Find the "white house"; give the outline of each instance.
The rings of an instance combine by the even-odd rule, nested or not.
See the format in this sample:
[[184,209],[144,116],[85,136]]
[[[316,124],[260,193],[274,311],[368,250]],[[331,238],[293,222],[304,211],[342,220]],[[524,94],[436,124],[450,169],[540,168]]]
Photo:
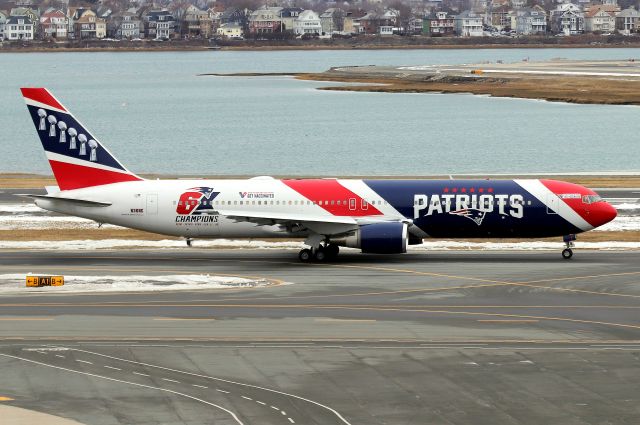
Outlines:
[[233,39],[242,39],[244,35],[243,28],[239,24],[235,23],[225,23],[220,26],[217,30],[217,34],[221,36]]
[[611,10],[609,6],[602,5],[601,7],[596,6],[592,7],[585,13],[584,18],[585,31],[590,32],[611,32],[615,30],[615,11]]
[[560,4],[556,9],[551,12],[551,19],[552,31],[558,33],[563,33],[566,35],[572,35],[584,32],[584,14],[580,8],[574,4],[570,3]]
[[294,32],[296,35],[311,34],[322,34],[322,27],[320,18],[318,14],[312,10],[305,10],[299,14],[297,18],[294,22]]
[[481,16],[472,11],[468,10],[464,11],[455,17],[456,33],[460,36],[468,37],[477,36],[483,36],[483,21]]
[[5,38],[10,41],[21,40],[28,40],[30,41],[34,39],[34,26],[30,18],[26,16],[10,16],[5,23]]

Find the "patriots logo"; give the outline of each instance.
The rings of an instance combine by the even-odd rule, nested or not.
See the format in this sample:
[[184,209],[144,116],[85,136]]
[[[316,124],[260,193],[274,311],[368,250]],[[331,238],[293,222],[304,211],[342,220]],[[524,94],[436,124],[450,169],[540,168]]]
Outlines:
[[215,192],[213,188],[209,187],[196,187],[185,190],[185,192],[180,195],[176,211],[179,215],[197,215],[213,213],[214,211],[211,201],[217,197],[220,192]]
[[471,209],[467,208],[468,209],[462,209],[454,211],[450,211],[449,214],[457,215],[460,216],[465,217],[471,220],[479,226],[481,225],[484,218],[486,214],[486,212],[475,209]]

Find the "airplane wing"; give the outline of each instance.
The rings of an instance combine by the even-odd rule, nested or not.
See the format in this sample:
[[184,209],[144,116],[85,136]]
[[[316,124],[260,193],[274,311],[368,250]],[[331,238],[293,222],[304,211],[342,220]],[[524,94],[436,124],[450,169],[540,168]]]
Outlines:
[[376,217],[357,218],[342,216],[313,216],[305,214],[293,214],[269,212],[247,211],[239,211],[220,209],[217,211],[226,217],[234,220],[238,222],[250,222],[259,225],[282,225],[294,229],[298,228],[300,231],[308,229],[318,234],[331,235],[336,235],[350,232],[356,230],[360,225],[388,221],[402,221],[403,219]]

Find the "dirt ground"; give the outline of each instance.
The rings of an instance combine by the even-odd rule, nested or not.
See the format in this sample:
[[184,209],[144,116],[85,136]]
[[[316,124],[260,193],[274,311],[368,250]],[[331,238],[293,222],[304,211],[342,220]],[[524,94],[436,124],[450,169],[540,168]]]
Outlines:
[[363,85],[341,85],[318,88],[323,90],[369,92],[404,93],[435,92],[440,93],[468,93],[504,97],[535,99],[561,102],[590,104],[640,105],[640,80],[607,79],[591,77],[567,77],[553,76],[541,77],[529,76],[525,78],[514,77],[486,78],[456,78],[451,80],[443,79],[439,81],[418,81],[399,78],[371,77],[364,75],[333,75],[324,73],[298,74],[296,78],[306,80],[353,83],[359,83]]

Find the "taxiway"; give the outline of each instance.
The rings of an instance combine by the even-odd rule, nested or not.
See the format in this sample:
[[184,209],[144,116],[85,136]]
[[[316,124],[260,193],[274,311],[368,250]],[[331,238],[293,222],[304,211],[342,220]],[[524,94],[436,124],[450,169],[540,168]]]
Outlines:
[[300,264],[292,251],[232,251],[187,249],[162,251],[98,252],[5,251],[0,258],[0,273],[58,273],[70,275],[238,274],[269,279],[273,284],[269,287],[197,291],[52,294],[34,291],[0,295],[0,395],[14,400],[5,403],[93,424],[147,423],[312,424],[417,424],[429,423],[482,424],[597,423],[606,420],[618,423],[637,423],[640,418],[640,319],[640,266],[637,252],[577,252],[573,260],[564,262],[556,252],[457,252],[415,253],[385,258],[346,252],[335,264]]

